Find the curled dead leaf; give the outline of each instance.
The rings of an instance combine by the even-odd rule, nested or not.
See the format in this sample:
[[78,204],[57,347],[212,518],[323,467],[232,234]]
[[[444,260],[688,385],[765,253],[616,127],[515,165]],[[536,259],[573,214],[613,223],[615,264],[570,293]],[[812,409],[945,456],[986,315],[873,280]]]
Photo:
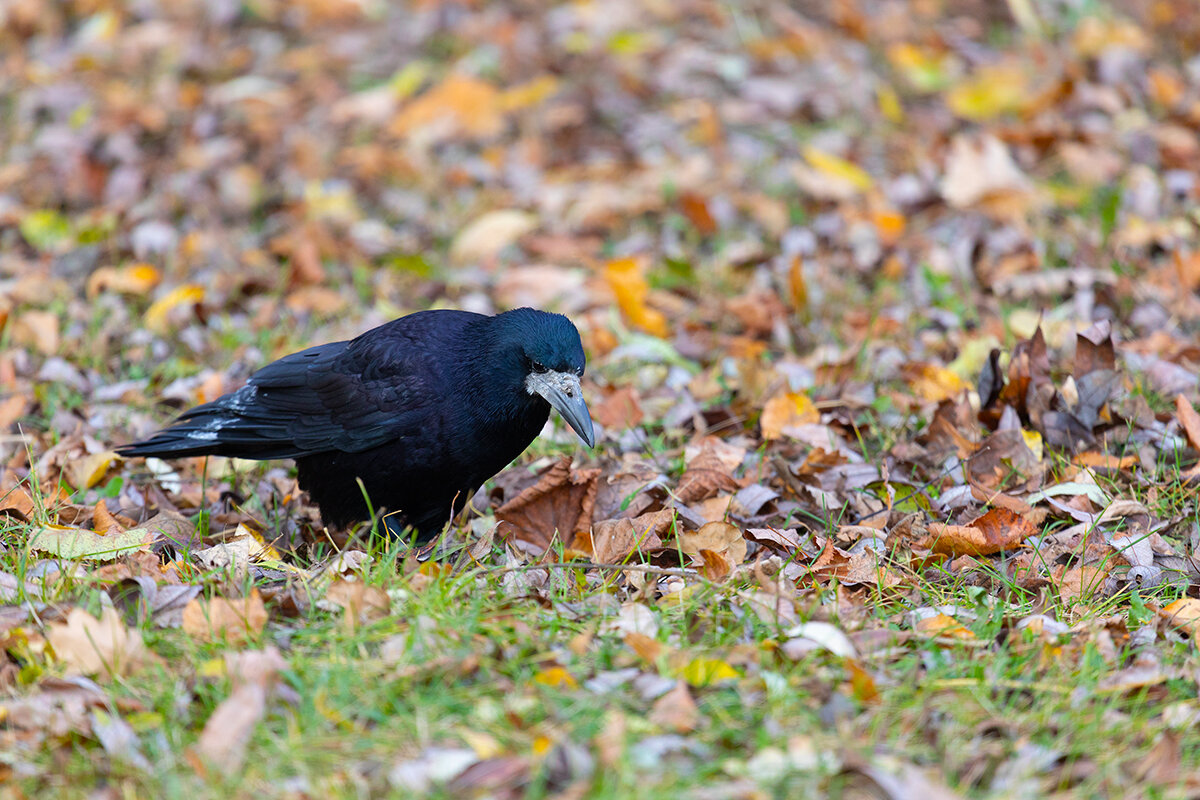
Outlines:
[[541,554],[557,541],[568,549],[573,545],[576,535],[589,529],[598,486],[600,470],[596,468],[572,470],[570,457],[557,462],[541,476],[535,485],[527,488],[496,511],[499,535],[518,543],[536,554]]

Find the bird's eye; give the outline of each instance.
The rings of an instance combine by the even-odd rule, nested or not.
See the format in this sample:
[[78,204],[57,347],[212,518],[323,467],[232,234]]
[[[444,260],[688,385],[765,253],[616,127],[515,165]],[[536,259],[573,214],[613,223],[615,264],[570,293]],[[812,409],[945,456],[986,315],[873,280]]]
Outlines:
[[537,373],[543,373],[548,371],[546,366],[539,362],[534,360],[533,365],[533,370]]

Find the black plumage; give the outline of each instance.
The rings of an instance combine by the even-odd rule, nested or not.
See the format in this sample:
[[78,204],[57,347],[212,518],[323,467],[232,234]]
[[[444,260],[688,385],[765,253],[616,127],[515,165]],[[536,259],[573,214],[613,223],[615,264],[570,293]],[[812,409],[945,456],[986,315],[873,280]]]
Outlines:
[[325,525],[344,526],[371,518],[365,494],[376,512],[386,509],[389,530],[412,527],[421,542],[435,536],[464,505],[481,484],[521,454],[543,428],[553,405],[590,447],[594,444],[592,423],[579,386],[586,362],[578,332],[565,316],[524,308],[492,316],[449,310],[423,311],[399,318],[350,340],[316,346],[280,359],[255,372],[240,389],[183,413],[176,422],[147,439],[118,449],[123,456],[175,457],[217,455],[249,459],[296,459],[300,485],[319,506]]

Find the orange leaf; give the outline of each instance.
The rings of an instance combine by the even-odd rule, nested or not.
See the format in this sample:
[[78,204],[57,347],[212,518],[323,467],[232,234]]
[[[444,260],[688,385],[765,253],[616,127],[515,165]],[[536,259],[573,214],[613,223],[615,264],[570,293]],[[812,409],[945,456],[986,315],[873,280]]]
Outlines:
[[1026,518],[1004,508],[993,508],[970,525],[952,525],[940,523],[929,523],[928,534],[918,542],[918,546],[954,556],[963,555],[987,555],[1016,547],[1026,538],[1036,532],[1036,526]]
[[785,428],[799,425],[819,423],[820,414],[806,393],[785,391],[770,398],[765,405],[760,420],[763,438],[769,440],[783,438]]
[[641,262],[635,258],[622,258],[609,261],[604,268],[604,276],[615,296],[620,310],[632,326],[656,336],[665,337],[670,333],[665,315],[655,309],[648,307],[646,303],[649,292],[649,287],[644,277]]

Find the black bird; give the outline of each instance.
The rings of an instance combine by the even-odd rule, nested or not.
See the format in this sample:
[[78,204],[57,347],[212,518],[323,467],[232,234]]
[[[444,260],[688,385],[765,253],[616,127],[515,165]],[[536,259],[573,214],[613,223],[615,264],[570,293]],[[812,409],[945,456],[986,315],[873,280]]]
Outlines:
[[589,447],[594,446],[593,425],[579,385],[586,361],[577,329],[565,316],[522,307],[494,316],[451,310],[424,311],[396,319],[350,340],[313,347],[277,360],[254,373],[240,389],[183,413],[176,422],[144,441],[117,448],[122,456],[176,457],[214,455],[261,460],[295,458],[301,486],[319,506],[325,525],[344,526],[371,518],[371,511],[388,511],[387,528],[394,533],[411,526],[421,542],[430,540],[457,514],[482,483],[520,455],[542,429],[553,406]]

